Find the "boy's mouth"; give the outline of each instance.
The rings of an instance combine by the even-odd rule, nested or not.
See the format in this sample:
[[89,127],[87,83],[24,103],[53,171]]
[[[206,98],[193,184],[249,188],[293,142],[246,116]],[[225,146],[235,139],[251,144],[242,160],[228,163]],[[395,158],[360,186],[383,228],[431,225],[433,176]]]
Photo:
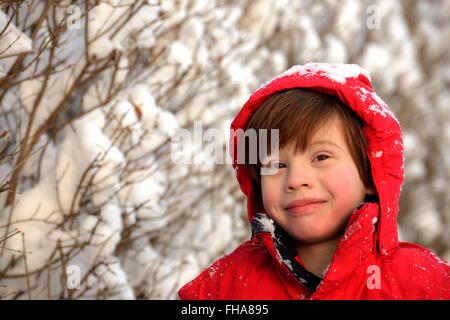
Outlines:
[[295,200],[289,203],[285,208],[288,212],[295,215],[299,215],[308,213],[325,203],[326,201],[321,199],[315,198],[304,198],[300,200]]

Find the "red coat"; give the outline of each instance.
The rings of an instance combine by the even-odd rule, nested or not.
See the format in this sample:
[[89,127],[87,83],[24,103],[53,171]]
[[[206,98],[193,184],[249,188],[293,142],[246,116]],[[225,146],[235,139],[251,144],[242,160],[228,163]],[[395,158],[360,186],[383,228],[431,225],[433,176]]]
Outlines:
[[[231,138],[234,143],[231,155],[241,189],[247,197],[248,215],[252,228],[252,237],[229,254],[215,262],[197,277],[179,290],[180,299],[450,299],[450,265],[425,248],[415,244],[398,241],[396,217],[398,212],[398,203],[404,175],[403,166],[403,140],[399,123],[383,101],[373,91],[367,73],[356,65],[318,64],[313,63],[292,68],[255,92],[246,103],[231,124]],[[379,203],[366,203],[352,214],[326,273],[322,280],[306,270],[286,235],[265,213],[255,199],[255,195],[247,167],[237,163],[235,129],[244,128],[250,117],[265,100],[278,91],[295,87],[308,88],[338,97],[365,121],[364,132],[369,140],[367,152],[372,168],[373,178],[379,197]]]

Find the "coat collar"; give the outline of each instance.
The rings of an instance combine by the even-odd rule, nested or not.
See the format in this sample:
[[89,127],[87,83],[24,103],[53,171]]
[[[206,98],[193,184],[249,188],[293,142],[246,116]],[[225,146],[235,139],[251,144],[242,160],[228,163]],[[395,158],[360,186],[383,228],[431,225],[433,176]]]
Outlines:
[[346,226],[345,231],[338,244],[334,255],[323,280],[304,268],[298,260],[297,253],[292,238],[265,213],[259,213],[255,214],[251,224],[252,228],[252,241],[257,242],[262,242],[270,254],[276,266],[285,270],[287,269],[292,276],[313,294],[318,288],[323,291],[333,283],[333,288],[338,283],[345,281],[351,275],[355,268],[362,264],[368,259],[369,255],[376,251],[376,229],[378,221],[378,216],[379,206],[375,203],[362,203],[351,216]]
[[[297,252],[290,236],[280,227],[265,213],[257,213],[252,220],[252,240],[256,237],[263,239],[263,243],[266,247],[277,265],[285,268],[303,285],[307,287],[309,291],[314,292],[322,279],[308,271],[296,260]],[[264,237],[263,234],[268,235],[269,233],[270,237]]]

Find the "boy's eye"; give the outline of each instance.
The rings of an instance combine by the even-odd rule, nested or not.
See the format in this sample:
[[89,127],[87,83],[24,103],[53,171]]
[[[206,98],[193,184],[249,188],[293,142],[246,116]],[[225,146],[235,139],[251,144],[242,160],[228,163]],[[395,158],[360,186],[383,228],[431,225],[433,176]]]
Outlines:
[[266,165],[261,166],[260,170],[260,174],[263,175],[273,175],[277,173],[279,169],[285,168],[286,166],[286,165],[280,162],[274,161],[272,162],[271,162]]
[[278,169],[286,167],[284,166],[286,165],[280,162],[272,162],[270,165],[271,168],[275,168]]
[[314,161],[323,161],[329,158],[329,156],[324,154],[323,154],[316,156],[314,159]]

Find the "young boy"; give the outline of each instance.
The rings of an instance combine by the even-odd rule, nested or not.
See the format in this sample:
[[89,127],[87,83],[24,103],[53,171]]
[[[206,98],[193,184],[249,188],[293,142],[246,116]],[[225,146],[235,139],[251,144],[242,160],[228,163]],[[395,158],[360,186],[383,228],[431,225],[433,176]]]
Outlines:
[[[247,197],[248,215],[252,230],[252,237],[232,252],[215,262],[195,279],[180,289],[179,296],[183,299],[450,299],[450,265],[429,250],[417,245],[398,241],[396,218],[403,175],[403,142],[399,123],[386,105],[372,89],[367,72],[355,65],[311,63],[303,66],[295,66],[255,92],[247,102],[231,124],[231,136],[233,164],[241,189]],[[253,163],[238,161],[239,143],[246,143],[246,152],[253,148],[236,133],[240,130],[278,129],[278,150],[268,150],[268,156]]]

